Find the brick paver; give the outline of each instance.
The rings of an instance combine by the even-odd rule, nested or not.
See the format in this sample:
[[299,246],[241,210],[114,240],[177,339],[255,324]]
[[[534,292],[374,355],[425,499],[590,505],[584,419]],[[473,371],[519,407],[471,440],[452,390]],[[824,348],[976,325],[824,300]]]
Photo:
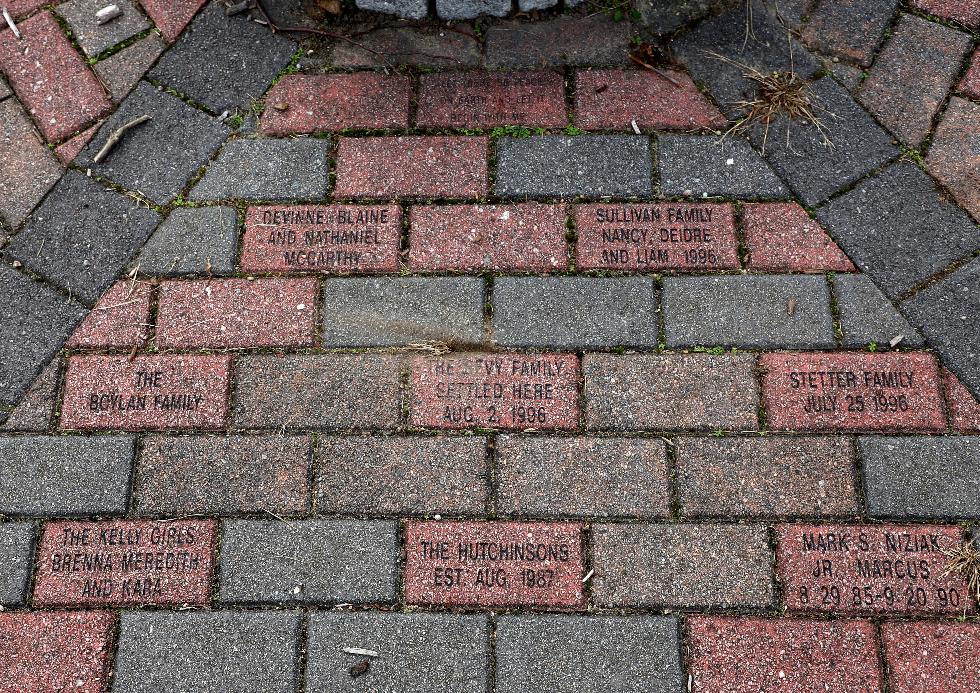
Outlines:
[[192,274],[215,275],[231,274],[234,268],[238,238],[238,215],[233,208],[221,206],[184,208],[174,208],[148,240],[134,262],[145,275],[164,277]]
[[889,690],[895,693],[937,693],[941,691],[952,693],[967,693],[980,688],[980,670],[970,664],[980,658],[980,627],[972,623],[902,623],[883,623],[881,634],[888,670]]
[[123,100],[167,47],[164,40],[153,32],[138,41],[126,47],[97,63],[94,69],[107,88],[114,101]]
[[822,52],[829,53],[857,62],[866,67],[870,65],[875,52],[882,41],[897,4],[897,0],[829,0],[821,3],[811,17],[804,32],[805,40]]
[[207,0],[141,0],[141,5],[154,22],[168,42],[172,42],[177,38],[199,9],[205,4]]
[[529,23],[518,19],[501,22],[490,27],[486,39],[486,66],[491,69],[538,68],[544,66],[585,65],[621,65],[626,62],[630,31],[628,22],[616,22],[606,13],[595,13],[586,18],[566,17],[545,23]]
[[746,242],[749,252],[748,267],[762,271],[818,272],[830,271],[841,272],[853,272],[856,268],[818,223],[809,217],[805,210],[796,203],[757,203],[744,205],[742,211]]
[[530,71],[526,72],[469,72],[428,74],[420,76],[417,117],[417,125],[422,128],[481,128],[505,125],[516,125],[549,128],[561,128],[567,123],[563,77],[560,73],[549,71]]
[[66,346],[76,349],[99,348],[123,348],[141,346],[148,336],[150,327],[150,307],[152,295],[152,288],[148,283],[142,282],[123,281],[114,285],[102,297],[68,340]]
[[17,606],[26,603],[30,576],[32,572],[34,538],[37,526],[31,522],[7,522],[0,525],[0,605],[9,606]]
[[709,135],[664,135],[658,138],[658,164],[661,188],[665,195],[703,197],[716,196],[734,199],[779,199],[789,197],[789,191],[765,161],[743,138],[730,138],[723,140]]
[[980,48],[976,48],[973,52],[968,70],[964,75],[957,88],[966,96],[975,100],[980,100]]
[[936,129],[926,162],[926,167],[943,184],[949,188],[957,202],[965,208],[976,220],[980,220],[980,194],[977,190],[976,171],[980,159],[980,104],[953,96],[941,121]]
[[325,196],[327,191],[329,167],[328,161],[329,141],[315,138],[290,138],[286,139],[238,139],[227,143],[200,181],[190,192],[190,200],[247,199],[251,200],[288,201],[300,199],[319,199]]
[[952,428],[960,433],[980,432],[980,402],[959,380],[954,374],[946,369],[942,369],[941,374]]
[[842,334],[842,345],[847,348],[862,348],[872,344],[884,346],[899,338],[902,347],[920,347],[924,345],[924,340],[915,328],[898,312],[894,306],[865,274],[837,274],[831,280]]
[[980,28],[980,5],[974,0],[911,0],[912,5],[921,10],[945,19],[955,21],[973,29]]
[[73,39],[82,49],[86,56],[96,56],[108,49],[152,27],[151,22],[138,10],[134,0],[119,0],[117,5],[122,11],[121,15],[111,22],[100,23],[96,15],[103,6],[98,5],[99,0],[70,0],[59,5],[57,9],[58,14],[67,22]]
[[13,98],[0,103],[0,217],[16,227],[21,223],[61,176],[62,171],[59,162],[38,138],[27,115]]
[[50,428],[54,411],[59,395],[60,377],[63,365],[61,359],[55,358],[43,369],[41,373],[25,392],[23,398],[11,412],[5,422],[0,426],[0,430],[15,431],[45,432]]

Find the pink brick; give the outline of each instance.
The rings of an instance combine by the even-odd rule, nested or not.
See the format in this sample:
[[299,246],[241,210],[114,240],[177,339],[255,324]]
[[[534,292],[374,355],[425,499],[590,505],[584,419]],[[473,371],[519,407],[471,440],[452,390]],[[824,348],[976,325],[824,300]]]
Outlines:
[[67,165],[73,162],[78,155],[84,148],[96,133],[101,125],[101,121],[58,146],[54,151],[63,164]]
[[371,72],[323,75],[293,74],[284,76],[269,92],[266,98],[266,106],[260,121],[260,130],[265,133],[277,135],[339,131],[346,128],[364,129],[407,128],[411,88],[410,78],[402,75],[387,75]]
[[687,660],[693,693],[758,693],[762,691],[784,693],[880,693],[882,682],[874,627],[870,622],[850,620],[824,621],[781,618],[777,619],[694,616],[688,619]]
[[112,286],[102,297],[67,342],[67,346],[72,349],[87,348],[124,348],[142,345],[149,334],[151,285],[145,282],[121,281]]
[[767,409],[769,426],[774,429],[797,430],[919,431],[940,431],[946,429],[938,385],[939,378],[935,358],[925,353],[880,353],[839,352],[835,353],[768,353],[760,356],[763,400]]
[[336,197],[387,199],[399,197],[424,198],[478,198],[487,195],[488,141],[485,137],[423,136],[402,137],[342,138],[338,149]]
[[967,72],[959,83],[958,88],[963,94],[975,100],[980,100],[980,47],[973,52],[970,65]]
[[313,205],[303,206],[248,207],[241,261],[242,270],[259,272],[312,271],[328,273],[394,272],[398,271],[402,213],[398,206]]
[[418,127],[489,127],[503,125],[518,125],[551,128],[564,127],[567,123],[563,78],[561,74],[549,71],[509,72],[468,71],[425,74],[420,77],[417,118]]
[[539,429],[573,429],[578,427],[579,412],[577,386],[580,368],[577,356],[569,354],[482,354],[439,357],[419,357],[411,364],[411,421],[413,425],[449,429],[483,427],[516,430]]
[[227,418],[229,379],[231,357],[226,355],[175,355],[127,357],[94,355],[69,357],[65,381],[65,391],[60,425],[64,429],[99,430],[113,429],[132,431],[182,429],[218,429],[223,427]]
[[955,21],[974,29],[980,28],[980,0],[911,0],[911,4],[919,9],[944,19]]
[[944,552],[960,544],[963,532],[956,526],[821,525],[783,525],[778,527],[777,572],[783,584],[786,604],[789,610],[836,613],[891,613],[942,614],[971,613],[975,610],[966,580],[959,573],[948,574],[949,560]]
[[972,623],[928,622],[886,622],[880,627],[888,668],[889,693],[977,693],[980,689],[980,625]]
[[952,372],[944,368],[942,368],[942,377],[952,428],[961,433],[980,433],[980,404],[970,391],[966,388]]
[[[4,4],[13,17],[17,18],[35,10],[47,4],[51,4],[51,0],[6,0]],[[4,23],[1,27],[6,28]]]
[[568,248],[566,240],[567,206],[533,203],[506,205],[430,206],[415,206],[410,211],[411,233],[409,263],[412,270],[451,271],[534,271],[543,272],[568,269]]
[[634,120],[638,127],[661,130],[698,130],[721,127],[726,121],[716,107],[700,92],[687,74],[676,70],[664,71],[679,84],[674,84],[649,70],[633,70],[591,69],[577,71],[575,91],[575,124],[586,129],[632,130]]
[[165,282],[160,286],[156,341],[159,348],[237,348],[283,346],[310,346],[314,343],[317,326],[316,313],[319,282],[315,279],[291,279],[265,278],[256,280],[237,279]]
[[20,612],[0,613],[0,652],[0,693],[104,693],[108,688],[112,634],[118,618],[110,612],[89,611],[73,612]]
[[98,80],[85,63],[50,12],[43,12],[18,24],[24,38],[18,41],[9,30],[0,32],[0,70],[6,74],[13,89],[32,115],[46,138],[50,141],[61,140],[81,129],[86,124],[107,114],[112,109],[112,103]]
[[577,234],[576,261],[579,269],[607,269],[653,271],[665,269],[688,270],[703,270],[736,269],[740,268],[732,205],[728,204],[711,204],[661,203],[657,204],[593,204],[577,206],[575,215]]
[[140,4],[156,25],[160,29],[161,33],[168,42],[173,42],[180,34],[200,8],[205,4],[208,0],[140,0]]
[[766,271],[820,272],[830,271],[851,272],[856,271],[855,266],[818,223],[810,217],[800,205],[794,202],[784,203],[746,203],[743,208],[743,219],[749,254],[748,266],[752,269]]
[[582,539],[582,525],[578,523],[448,522],[409,522],[406,531],[405,594],[407,603],[426,605],[484,607],[520,606],[577,609],[584,607]]
[[209,599],[214,568],[217,522],[213,520],[183,520],[162,522],[150,520],[107,520],[103,521],[58,521],[45,524],[38,550],[38,567],[34,592],[34,603],[45,606],[63,606],[206,605]]

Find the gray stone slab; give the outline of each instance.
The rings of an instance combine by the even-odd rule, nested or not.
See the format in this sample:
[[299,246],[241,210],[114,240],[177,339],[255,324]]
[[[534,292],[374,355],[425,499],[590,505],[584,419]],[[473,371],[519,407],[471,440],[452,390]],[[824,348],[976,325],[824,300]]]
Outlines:
[[529,68],[598,65],[622,66],[627,62],[632,29],[628,21],[615,22],[608,12],[597,12],[586,15],[565,15],[542,21],[510,20],[493,25],[487,30],[485,56],[487,68]]
[[296,46],[281,34],[272,34],[266,26],[251,21],[244,14],[228,17],[221,3],[210,3],[193,21],[190,26],[151,71],[149,76],[208,108],[215,113],[242,108],[262,95],[279,72],[288,65]]
[[839,56],[866,66],[871,64],[876,50],[882,41],[897,6],[897,0],[823,0],[816,6],[803,35],[810,45],[822,52]]
[[63,17],[70,27],[74,41],[81,47],[86,56],[97,56],[111,47],[153,26],[149,19],[144,16],[132,0],[112,0],[122,12],[120,16],[104,24],[98,24],[96,13],[108,4],[103,0],[70,0],[57,6],[57,12]]
[[139,266],[140,272],[149,276],[176,276],[186,274],[203,274],[226,275],[234,272],[238,241],[238,217],[235,209],[223,205],[197,208],[178,208],[173,210],[149,239],[133,263]]
[[864,271],[887,296],[894,299],[955,261],[980,248],[980,232],[967,214],[954,205],[941,199],[941,194],[930,177],[911,162],[900,161],[817,210],[817,218],[857,266]]
[[133,438],[126,436],[70,437],[65,436],[39,436],[35,437],[0,437],[0,513],[31,515],[76,516],[121,513],[126,510],[134,448]]
[[326,196],[329,170],[328,160],[330,145],[327,139],[305,138],[284,139],[238,139],[227,143],[215,161],[209,167],[203,178],[191,191],[190,200],[247,199],[281,201],[299,199],[318,199]]
[[[181,192],[189,180],[210,158],[227,136],[229,129],[213,118],[142,81],[130,94],[76,158],[75,163],[130,190],[135,191],[160,204],[166,204]],[[154,119],[132,129],[101,163],[95,164],[92,159],[104,145],[111,134],[121,126],[143,115],[149,115]]]
[[828,287],[824,276],[802,275],[736,275],[727,276],[667,277],[663,283],[663,313],[667,346],[729,346],[759,348],[826,348],[835,346],[835,340]]
[[19,606],[26,602],[32,565],[34,537],[36,528],[33,522],[1,522],[0,527],[0,606]]
[[0,263],[0,355],[0,404],[14,404],[38,375],[43,367],[61,347],[75,327],[88,312],[83,306],[60,295],[48,287],[34,281],[4,263]]
[[843,334],[843,347],[862,348],[873,342],[879,345],[888,345],[892,339],[899,335],[903,337],[901,346],[922,346],[924,342],[923,338],[908,322],[867,276],[860,274],[838,274],[833,277],[832,282]]
[[[311,614],[309,625],[306,678],[309,691],[335,691],[401,693],[476,693],[489,691],[489,659],[490,627],[487,615],[438,614],[434,613],[336,612]],[[349,670],[365,658],[342,651],[352,646],[379,652],[378,658],[371,658],[368,671],[354,680]]]
[[311,520],[284,522],[276,520],[228,520],[223,523],[220,570],[219,597],[222,601],[240,603],[369,603],[392,602],[398,597],[400,550],[395,521]]
[[681,662],[679,625],[676,617],[641,615],[617,616],[539,615],[506,615],[498,618],[496,632],[496,693],[526,693],[530,691],[556,693],[677,693],[683,689],[684,679]]
[[113,693],[142,693],[146,691],[229,693],[294,693],[298,676],[297,653],[300,647],[301,613],[279,611],[210,612],[125,611],[121,615]]
[[427,0],[356,0],[356,5],[359,9],[397,15],[398,16],[409,19],[420,19],[426,16],[428,9],[428,4]]
[[494,188],[499,196],[514,198],[587,196],[648,197],[652,195],[650,142],[648,137],[629,135],[600,135],[556,136],[552,135],[526,138],[501,138],[497,144],[497,174]]
[[980,436],[957,436],[953,437],[859,437],[858,450],[863,463],[868,512],[871,517],[924,520],[943,520],[980,519]]
[[658,138],[658,162],[662,191],[665,196],[723,197],[735,199],[784,199],[790,197],[790,192],[764,159],[743,139],[735,137],[722,138],[713,136],[681,135],[663,135]]
[[[157,213],[114,191],[76,171],[68,171],[28,220],[22,230],[12,241],[6,251],[10,256],[87,304],[93,304],[116,279],[132,255],[141,247],[161,219]],[[55,325],[58,333],[74,326],[74,320],[66,316],[78,314],[78,308],[58,297],[63,306],[51,309],[60,316]],[[45,343],[58,349],[62,340],[45,334]]]
[[484,15],[501,17],[507,15],[511,8],[511,0],[436,0],[436,8],[439,18],[450,20],[455,19],[472,19]]
[[482,343],[483,337],[484,284],[482,279],[470,278],[406,277],[386,277],[382,278],[329,278],[324,281],[322,320],[324,346],[344,346],[353,347],[402,345],[415,342],[440,341],[461,345]]
[[166,45],[162,38],[154,33],[152,33],[96,64],[94,68],[107,88],[114,101],[121,101],[139,81],[165,49]]
[[0,426],[0,430],[11,431],[42,432],[48,430],[51,425],[53,415],[58,398],[59,376],[62,359],[55,358],[45,366],[41,373],[26,391],[23,397],[9,416]]
[[659,335],[657,313],[657,291],[653,279],[645,277],[604,278],[600,277],[503,277],[495,280],[492,299],[493,313],[492,322],[494,342],[500,346],[569,349],[610,348],[620,346],[656,346]]

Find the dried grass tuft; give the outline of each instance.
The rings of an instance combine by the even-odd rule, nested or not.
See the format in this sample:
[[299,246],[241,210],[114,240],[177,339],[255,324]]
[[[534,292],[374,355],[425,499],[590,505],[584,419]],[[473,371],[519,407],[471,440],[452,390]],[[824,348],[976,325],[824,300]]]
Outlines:
[[980,599],[980,550],[975,546],[973,541],[965,541],[950,549],[943,552],[949,559],[949,564],[943,576],[958,572],[966,579],[970,592],[974,594],[975,598]]
[[423,341],[425,342],[410,343],[402,347],[395,348],[395,351],[404,352],[415,352],[422,353],[433,356],[443,356],[451,351],[451,345],[443,341]]

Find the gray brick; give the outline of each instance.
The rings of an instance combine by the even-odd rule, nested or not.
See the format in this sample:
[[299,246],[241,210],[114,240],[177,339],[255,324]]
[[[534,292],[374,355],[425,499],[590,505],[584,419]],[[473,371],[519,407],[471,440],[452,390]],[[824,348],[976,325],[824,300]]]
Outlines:
[[595,135],[565,136],[550,135],[525,138],[501,138],[497,145],[497,177],[495,183],[496,193],[503,197],[519,198],[532,197],[567,197],[584,196],[593,198],[606,196],[629,197],[648,197],[652,195],[651,178],[651,159],[649,137],[629,135]]
[[329,278],[324,281],[322,320],[324,345],[357,347],[372,346],[393,346],[430,341],[443,341],[453,344],[479,344],[483,339],[484,280],[472,278],[411,277],[407,278],[385,277],[381,278]]
[[788,190],[766,162],[744,139],[733,137],[723,139],[713,136],[663,135],[658,138],[658,160],[662,193],[667,196],[686,196],[700,197],[717,196],[735,199],[779,199],[791,197]]
[[656,346],[658,338],[657,291],[653,279],[645,277],[602,278],[594,277],[510,277],[497,279],[494,284],[492,301],[493,309],[492,327],[495,343],[502,346],[568,349],[607,348],[619,346]]
[[220,565],[219,598],[224,601],[243,603],[364,603],[393,602],[398,594],[400,551],[396,521],[324,520],[308,520],[285,522],[274,520],[226,520],[223,524]]
[[[345,42],[336,42],[332,50],[330,63],[336,67],[376,67],[386,65],[407,65],[436,68],[450,68],[455,70],[482,66],[482,48],[471,27],[463,24],[457,26],[475,37],[455,31],[447,31],[437,25],[431,26],[379,27],[357,38],[358,46]],[[378,0],[390,4],[391,0]]]
[[667,347],[706,345],[770,348],[813,348],[834,347],[835,341],[828,286],[824,276],[802,275],[738,275],[730,276],[666,277],[663,286],[663,311]]
[[428,6],[427,0],[356,0],[356,5],[359,9],[397,15],[404,18],[413,19],[420,19],[426,17]]
[[207,691],[211,693],[291,693],[295,690],[297,675],[296,658],[300,643],[300,614],[280,611],[224,612],[204,612],[128,611],[122,613],[113,689],[113,693],[140,693],[144,691]]
[[868,511],[870,517],[934,520],[980,519],[980,436],[959,436],[955,437],[862,437],[858,439],[859,453],[863,462]]
[[[355,613],[321,612],[310,616],[306,678],[308,691],[375,691],[387,693],[475,693],[488,691],[490,627],[487,616],[458,614],[359,612]],[[361,647],[379,652],[380,656],[371,659],[368,671],[356,679],[352,679],[349,669],[365,658],[343,652],[344,647]]]
[[597,12],[588,16],[566,15],[543,21],[510,20],[495,24],[488,29],[486,40],[486,65],[490,68],[531,68],[572,66],[624,65],[628,60],[629,44],[633,29],[627,21],[615,22],[607,12]]
[[980,234],[970,218],[953,204],[941,201],[940,192],[930,177],[911,162],[898,162],[817,210],[818,219],[852,260],[864,271],[887,296],[894,299],[950,264],[980,248]]
[[346,513],[379,516],[429,515],[438,513],[456,515],[481,514],[485,512],[487,499],[487,438],[475,436],[405,436],[365,437],[321,437],[316,456],[314,483],[316,512],[323,514]]
[[693,608],[723,607],[769,607],[773,601],[773,558],[765,526],[712,524],[690,525],[654,525],[650,524],[612,525],[594,525],[592,535],[594,575],[592,579],[593,600],[601,607],[670,607]]
[[558,4],[558,0],[519,0],[518,6],[519,11],[526,12],[554,7]]
[[843,347],[866,347],[869,343],[888,344],[895,336],[903,335],[902,346],[922,346],[924,342],[923,338],[908,322],[867,276],[860,274],[838,274],[833,277],[832,281],[843,333]]
[[114,101],[120,101],[125,98],[165,49],[166,45],[162,38],[155,34],[149,34],[144,38],[101,61],[93,67],[107,88]]
[[0,527],[0,606],[18,606],[26,603],[32,564],[35,524],[30,522],[1,522]]
[[61,362],[61,358],[55,358],[44,368],[39,376],[31,385],[5,422],[0,425],[0,430],[13,431],[44,432],[49,429],[58,397],[59,377]]
[[662,35],[671,33],[694,21],[707,16],[716,2],[712,0],[637,0],[635,4],[636,10],[640,16],[639,21],[649,31]]
[[330,145],[329,140],[312,138],[290,138],[286,139],[239,139],[229,142],[208,169],[201,181],[192,189],[189,196],[191,200],[243,199],[269,200],[318,199],[326,196],[329,167],[328,160]]
[[[18,227],[61,177],[63,172],[62,165],[52,151],[45,147],[28,115],[15,99],[0,103],[0,230],[5,222],[12,227]],[[4,87],[0,85],[0,93]]]
[[106,5],[102,0],[70,0],[57,6],[57,12],[63,17],[70,27],[74,41],[81,47],[86,56],[96,56],[113,46],[153,26],[149,19],[144,16],[132,0],[113,0],[122,11],[122,15],[105,24],[98,24],[96,13]]
[[125,436],[73,437],[55,436],[0,438],[0,513],[31,515],[79,516],[125,512],[134,448],[133,438]]
[[889,25],[896,8],[897,0],[821,0],[811,16],[804,34],[805,39],[819,51],[836,55],[860,63],[865,66],[870,65]]
[[557,693],[676,693],[682,690],[684,680],[681,662],[679,625],[676,617],[643,615],[617,616],[541,615],[505,615],[498,618],[496,632],[496,693],[525,693],[531,691]]
[[436,0],[436,7],[438,16],[443,19],[471,19],[483,15],[488,15],[500,17],[508,14],[511,8],[511,0]]
[[238,241],[238,215],[233,208],[221,206],[174,209],[148,240],[133,264],[138,265],[141,273],[148,276],[176,276],[186,274],[201,274],[226,275],[234,272]]

